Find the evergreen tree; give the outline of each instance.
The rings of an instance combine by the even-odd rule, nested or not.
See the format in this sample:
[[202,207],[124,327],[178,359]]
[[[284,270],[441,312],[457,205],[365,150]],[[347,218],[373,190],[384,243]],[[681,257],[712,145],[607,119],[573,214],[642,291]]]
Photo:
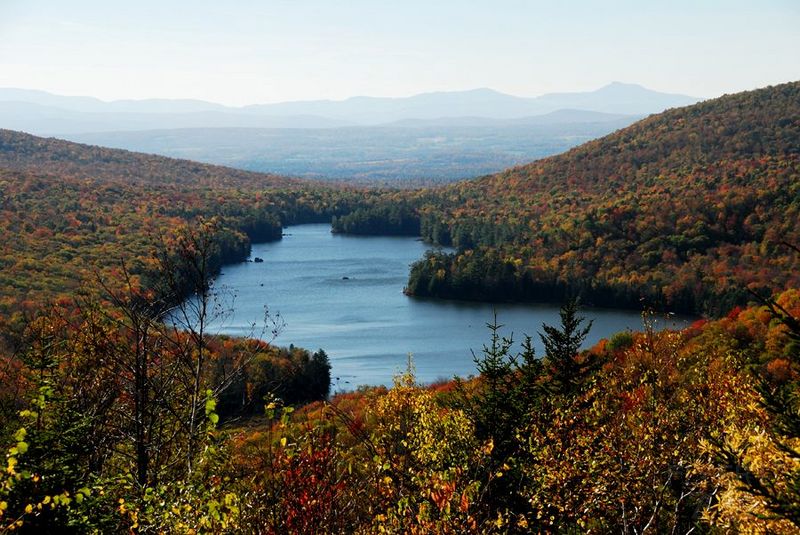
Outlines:
[[516,366],[515,359],[510,350],[513,344],[512,337],[501,337],[500,330],[503,326],[497,323],[496,313],[492,323],[485,324],[491,334],[489,346],[484,345],[480,356],[472,354],[480,376],[486,381],[485,395],[479,408],[480,414],[476,421],[479,433],[484,433],[496,441],[505,442],[510,441],[515,416],[517,411],[513,406],[515,399],[510,395],[515,381],[514,373]]
[[545,349],[544,363],[551,373],[552,378],[551,389],[554,393],[569,395],[574,394],[580,387],[583,378],[587,371],[575,358],[591,328],[593,322],[591,320],[584,326],[585,318],[578,314],[579,304],[578,299],[572,298],[563,305],[560,310],[561,328],[543,324],[544,333],[539,333]]

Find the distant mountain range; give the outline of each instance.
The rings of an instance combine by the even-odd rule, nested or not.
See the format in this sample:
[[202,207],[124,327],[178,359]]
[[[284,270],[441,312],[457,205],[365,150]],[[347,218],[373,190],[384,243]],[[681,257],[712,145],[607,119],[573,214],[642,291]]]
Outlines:
[[549,94],[534,98],[516,97],[485,88],[456,92],[441,92],[427,93],[405,98],[354,97],[343,101],[312,101],[250,106],[243,108],[270,115],[290,115],[302,113],[372,125],[392,122],[408,119],[436,119],[468,116],[506,119],[540,115],[563,109],[575,109],[616,114],[643,115],[660,112],[668,108],[696,103],[699,99],[687,96],[662,93],[646,89],[638,85],[615,82],[595,91],[580,93]]
[[485,88],[465,91],[426,93],[404,98],[355,97],[339,101],[302,101],[232,107],[196,100],[175,100],[161,99],[105,101],[90,97],[62,96],[34,90],[6,88],[0,90],[0,127],[44,135],[60,135],[94,132],[189,128],[327,128],[385,125],[409,127],[487,125],[487,120],[515,120],[559,112],[562,116],[544,120],[554,122],[594,122],[619,119],[620,115],[645,115],[698,102],[697,98],[653,91],[634,84],[626,84],[615,82],[592,92],[556,93],[533,98],[516,97]]

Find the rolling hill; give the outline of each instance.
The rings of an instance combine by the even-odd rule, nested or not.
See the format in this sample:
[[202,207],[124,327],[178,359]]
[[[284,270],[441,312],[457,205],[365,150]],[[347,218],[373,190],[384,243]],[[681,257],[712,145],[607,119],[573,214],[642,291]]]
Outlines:
[[248,185],[267,187],[295,185],[298,181],[272,174],[255,173],[190,161],[76,143],[55,138],[44,138],[9,130],[0,130],[0,169],[33,171],[61,176],[79,176],[102,180],[116,180],[125,179],[136,182],[167,186],[184,185],[192,187],[201,186],[209,187],[213,186]]
[[408,290],[415,295],[482,299],[557,300],[570,293],[580,293],[596,305],[640,307],[649,305],[696,312],[721,312],[748,299],[747,288],[763,292],[798,282],[798,260],[781,242],[800,243],[800,83],[795,82],[724,97],[652,116],[620,131],[553,157],[436,191],[421,210],[422,233],[425,238],[461,248],[455,256],[438,255],[414,265]]
[[292,222],[329,220],[332,214],[347,211],[356,197],[353,190],[332,188],[275,175],[260,174],[193,162],[84,145],[4,130],[0,132],[0,311],[4,322],[23,311],[39,309],[59,298],[72,299],[83,285],[96,286],[98,278],[113,286],[118,283],[120,262],[125,262],[129,270],[145,283],[152,267],[153,251],[199,217],[220,221],[220,244],[213,259],[215,271],[225,262],[242,261],[249,253],[250,242],[280,239],[282,225]]

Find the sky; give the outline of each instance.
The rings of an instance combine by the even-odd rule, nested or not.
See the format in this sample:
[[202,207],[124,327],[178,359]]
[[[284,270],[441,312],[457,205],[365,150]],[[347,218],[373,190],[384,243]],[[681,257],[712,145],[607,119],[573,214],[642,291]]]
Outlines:
[[401,97],[424,92],[460,90],[485,87],[520,96],[534,96],[551,92],[592,90],[614,81],[637,83],[659,91],[709,97],[800,79],[800,0],[548,0],[140,0],[124,2],[109,0],[0,0],[0,86],[39,89],[59,94],[92,96],[108,100],[130,98],[192,98],[234,105],[316,99],[340,99],[360,95]]

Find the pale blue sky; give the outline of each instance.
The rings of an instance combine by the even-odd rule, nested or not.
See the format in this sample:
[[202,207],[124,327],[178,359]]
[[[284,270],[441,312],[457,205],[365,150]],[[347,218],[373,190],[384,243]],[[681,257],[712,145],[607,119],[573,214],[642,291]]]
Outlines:
[[62,94],[89,95],[107,99],[160,97],[205,99],[232,105],[320,98],[340,99],[355,95],[402,96],[429,91],[489,87],[516,95],[533,96],[548,92],[591,90],[614,80],[638,83],[657,90],[709,97],[800,78],[800,0],[664,0],[659,2],[624,0],[589,1],[455,0],[138,0],[126,2],[92,0],[0,0],[0,87],[36,88]]

